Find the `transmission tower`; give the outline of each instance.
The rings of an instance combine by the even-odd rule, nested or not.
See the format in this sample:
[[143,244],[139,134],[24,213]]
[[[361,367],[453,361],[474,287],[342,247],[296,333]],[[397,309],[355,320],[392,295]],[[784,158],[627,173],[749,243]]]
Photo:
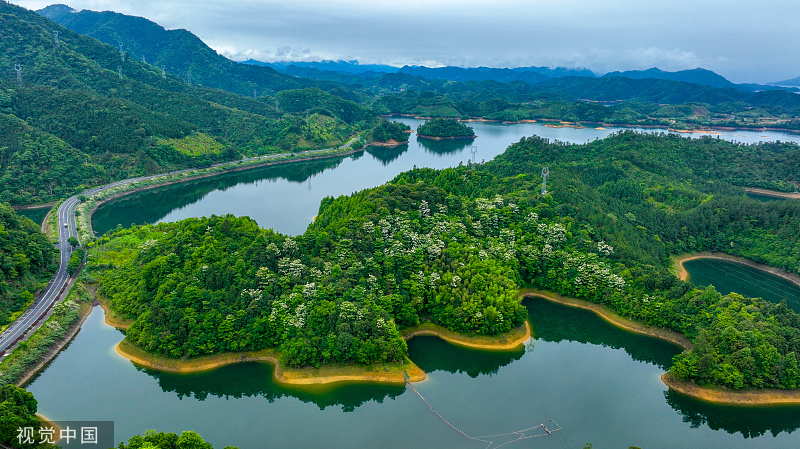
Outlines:
[[118,66],[118,70],[119,78],[121,81],[123,77],[122,74],[122,66]]
[[22,84],[22,77],[21,75],[22,69],[21,65],[17,64],[15,64],[15,67],[14,67],[17,74],[17,84],[21,86]]
[[166,80],[166,76],[165,65],[161,65],[160,67],[162,71],[162,79],[165,80]]
[[55,44],[56,48],[60,48],[59,33],[58,31],[53,31],[54,38],[55,40]]
[[192,85],[192,72],[190,68],[187,72],[187,81],[189,85]]
[[541,173],[543,181],[541,193],[542,197],[548,193],[547,191],[546,184],[547,178],[549,175],[549,169],[548,167],[544,167]]
[[123,44],[120,40],[118,43],[119,47],[120,57],[122,62],[126,61],[125,60],[125,56],[123,46]]
[[142,61],[143,63],[147,63],[145,55],[142,55]]
[[256,99],[257,99],[257,89],[254,89],[253,92],[253,98]]
[[473,146],[469,146],[469,149],[471,154],[472,162],[474,163],[476,162],[477,148],[478,150],[477,146],[471,145]]

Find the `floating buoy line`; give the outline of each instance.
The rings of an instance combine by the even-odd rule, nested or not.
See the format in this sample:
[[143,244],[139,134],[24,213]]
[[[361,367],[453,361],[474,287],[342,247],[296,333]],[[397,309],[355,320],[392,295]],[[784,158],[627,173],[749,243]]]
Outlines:
[[[493,443],[493,439],[506,436],[510,437],[516,435],[516,438],[494,447],[496,449],[517,441],[539,437],[548,436],[557,431],[561,430],[561,427],[551,419],[549,419],[531,427],[511,432],[497,434],[474,436],[469,435],[452,424],[436,411],[433,407],[416,389],[411,383],[407,374],[404,370],[404,377],[406,385],[429,407],[430,411],[436,415],[448,426],[463,436],[471,440],[487,443],[486,449],[492,448]],[[534,434],[528,434],[532,432],[538,432]]]

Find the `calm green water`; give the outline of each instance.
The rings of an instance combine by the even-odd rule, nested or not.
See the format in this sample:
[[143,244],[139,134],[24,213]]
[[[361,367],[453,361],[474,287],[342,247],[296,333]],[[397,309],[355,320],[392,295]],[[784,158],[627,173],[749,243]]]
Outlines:
[[746,297],[760,297],[773,302],[779,302],[785,299],[788,306],[796,312],[800,312],[800,287],[778,276],[735,262],[717,259],[696,259],[684,263],[685,268],[689,274],[689,280],[698,285],[713,285],[720,293],[727,294],[734,291]]
[[[349,157],[251,170],[161,188],[128,196],[101,206],[93,215],[93,227],[100,235],[120,225],[126,227],[137,224],[175,221],[190,217],[231,214],[252,217],[262,226],[292,235],[301,234],[318,212],[320,201],[326,196],[348,195],[361,190],[378,186],[391,180],[400,173],[416,167],[447,168],[473,159],[477,162],[489,160],[502,153],[511,144],[526,136],[536,135],[555,140],[580,143],[606,137],[622,128],[595,129],[549,128],[537,123],[505,125],[497,123],[471,122],[477,136],[475,140],[416,141],[416,134],[411,134],[409,144],[392,149],[372,147]],[[737,132],[722,134],[721,138],[745,142],[754,142],[767,140],[800,141],[800,135],[780,133]],[[423,121],[414,119],[402,118],[395,120],[407,123],[414,129]],[[550,182],[558,183],[558,172],[551,172]]]
[[[410,357],[430,376],[414,386],[441,415],[470,435],[502,433],[527,428],[546,419],[553,419],[564,428],[551,436],[511,443],[506,448],[579,448],[589,441],[597,448],[625,448],[632,445],[648,448],[783,448],[800,447],[800,435],[794,432],[800,424],[800,408],[786,407],[735,408],[710,405],[670,393],[658,378],[678,349],[670,344],[618,330],[586,311],[568,308],[539,300],[526,300],[535,336],[522,350],[507,352],[474,351],[450,345],[432,337],[418,337],[409,342]],[[273,384],[270,364],[249,363],[229,366],[208,372],[186,375],[161,373],[138,368],[115,353],[114,346],[124,335],[103,323],[102,310],[97,307],[73,342],[27,387],[37,397],[41,414],[56,420],[114,420],[117,441],[152,428],[168,431],[196,430],[216,446],[235,445],[243,449],[270,447],[293,448],[429,447],[482,449],[487,445],[466,439],[442,423],[413,392],[403,387],[371,385],[346,385],[333,388],[286,388]]]
[[47,207],[28,209],[21,209],[16,211],[17,214],[30,218],[31,220],[40,225],[44,219],[51,207]]
[[[457,347],[427,336],[409,341],[410,357],[430,375],[415,387],[441,414],[469,435],[511,432],[552,418],[564,428],[555,435],[515,442],[504,448],[580,448],[589,441],[597,448],[625,448],[632,445],[648,448],[800,448],[800,407],[735,408],[710,405],[670,393],[659,379],[677,350],[673,345],[618,330],[589,313],[536,300],[527,300],[535,337],[522,350],[507,352],[480,352]],[[244,449],[269,447],[382,448],[485,448],[486,444],[466,439],[434,416],[416,394],[403,387],[358,384],[321,388],[285,388],[271,382],[272,368],[267,364],[247,363],[189,375],[161,373],[138,368],[113,350],[124,335],[103,323],[100,308],[95,310],[71,345],[26,387],[36,395],[41,413],[54,420],[115,420],[117,442],[152,428],[168,431],[196,430],[216,446],[234,445]],[[253,170],[153,190],[108,203],[94,214],[95,229],[101,233],[120,225],[176,220],[188,217],[228,213],[251,216],[261,225],[289,234],[301,234],[316,213],[322,197],[342,195],[383,184],[412,166],[442,168],[473,160],[489,160],[522,137],[534,134],[563,141],[584,142],[608,135],[617,130],[546,128],[538,124],[504,125],[478,122],[471,124],[479,137],[471,141],[417,142],[413,134],[409,144],[395,149],[371,148],[350,157]],[[794,135],[737,132],[721,138],[743,141],[798,139]],[[419,120],[400,119],[415,128]]]
[[750,193],[746,193],[747,196],[753,199],[764,202],[780,201],[784,201],[787,199],[783,198],[770,196],[758,194]]

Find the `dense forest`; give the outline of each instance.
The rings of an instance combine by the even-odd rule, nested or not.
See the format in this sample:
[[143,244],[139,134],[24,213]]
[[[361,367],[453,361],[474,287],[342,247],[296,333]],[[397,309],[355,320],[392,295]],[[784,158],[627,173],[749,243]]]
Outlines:
[[[81,190],[82,186],[95,185],[113,180],[236,159],[241,157],[339,146],[361,131],[367,130],[377,123],[377,115],[369,109],[334,94],[359,99],[340,87],[295,79],[263,67],[255,67],[272,79],[273,95],[245,96],[193,84],[163,72],[157,67],[119,52],[116,48],[70,31],[43,17],[16,5],[0,2],[0,65],[20,68],[18,80],[14,74],[0,79],[0,177],[6,181],[0,191],[0,200],[18,204],[38,202],[63,197]],[[59,32],[58,45],[54,39],[53,30]]]
[[[583,145],[570,145],[534,137],[521,140],[492,162],[441,170],[419,169],[404,173],[385,186],[322,202],[317,220],[295,239],[259,228],[251,219],[229,216],[194,219],[117,231],[98,240],[93,250],[92,267],[115,311],[135,320],[128,333],[129,341],[149,351],[176,358],[276,346],[290,365],[385,362],[403,359],[406,349],[398,331],[426,320],[463,333],[494,335],[519,326],[527,315],[517,296],[520,287],[535,287],[608,305],[621,315],[681,332],[697,343],[697,350],[678,356],[673,371],[681,378],[737,388],[754,387],[796,388],[797,384],[796,355],[800,350],[800,320],[786,305],[698,288],[677,279],[668,269],[668,256],[688,251],[715,250],[748,257],[795,272],[800,271],[800,245],[786,243],[800,228],[800,206],[795,202],[760,203],[744,196],[736,184],[751,185],[760,178],[759,163],[777,168],[798,146],[780,144],[740,145],[707,138],[695,139],[627,132]],[[551,167],[550,194],[541,197],[538,173],[545,164]],[[763,181],[783,183],[780,170]],[[765,161],[744,156],[759,151]],[[784,173],[798,173],[789,166]]]
[[[0,444],[21,449],[55,448],[55,445],[41,443],[39,430],[41,426],[40,421],[36,414],[38,406],[37,401],[31,393],[14,385],[9,384],[0,386]],[[19,433],[17,429],[29,427],[34,431],[31,437],[32,443],[27,443],[24,438],[21,443],[18,439]]]
[[33,300],[34,293],[46,284],[48,278],[56,271],[56,251],[45,235],[40,232],[40,228],[32,221],[15,213],[7,203],[0,203],[0,325],[8,324],[11,313],[17,311],[27,303]]
[[379,142],[386,142],[392,140],[399,142],[408,142],[408,133],[411,129],[410,126],[399,122],[395,122],[387,120],[382,120],[376,127],[372,129],[368,135],[368,141]]
[[417,127],[417,135],[421,137],[448,138],[475,137],[473,128],[451,119],[437,118],[427,121]]

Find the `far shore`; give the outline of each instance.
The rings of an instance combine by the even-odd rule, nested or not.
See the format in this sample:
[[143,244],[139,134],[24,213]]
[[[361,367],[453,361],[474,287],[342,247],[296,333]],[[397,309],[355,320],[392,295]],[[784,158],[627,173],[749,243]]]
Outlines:
[[477,135],[463,136],[440,137],[417,134],[418,138],[422,138],[432,140],[438,140],[436,141],[445,140],[469,139],[471,139],[477,138]]
[[410,140],[400,141],[393,139],[385,141],[375,141],[368,144],[367,146],[383,147],[388,148],[394,148],[409,143]]
[[538,297],[559,304],[571,307],[592,311],[610,324],[622,329],[639,334],[656,338],[667,341],[687,351],[691,350],[693,346],[691,341],[682,334],[663,328],[651,326],[620,316],[609,307],[583,300],[564,296],[548,291],[532,289],[525,289],[521,291],[521,296],[526,297]]
[[760,195],[772,197],[776,198],[795,199],[800,199],[800,192],[791,192],[791,193],[759,188],[746,187],[744,192]]
[[700,252],[698,253],[689,253],[674,257],[672,265],[675,272],[680,279],[685,281],[689,279],[689,274],[684,266],[684,262],[699,259],[713,259],[726,260],[742,264],[774,275],[782,278],[800,287],[800,276],[766,265],[757,263],[745,258],[717,252]]
[[800,404],[800,390],[763,389],[745,390],[737,390],[721,387],[707,387],[698,385],[693,382],[682,382],[675,378],[671,373],[667,372],[661,376],[661,380],[672,390],[687,396],[704,401],[731,405],[750,406],[784,404]]

